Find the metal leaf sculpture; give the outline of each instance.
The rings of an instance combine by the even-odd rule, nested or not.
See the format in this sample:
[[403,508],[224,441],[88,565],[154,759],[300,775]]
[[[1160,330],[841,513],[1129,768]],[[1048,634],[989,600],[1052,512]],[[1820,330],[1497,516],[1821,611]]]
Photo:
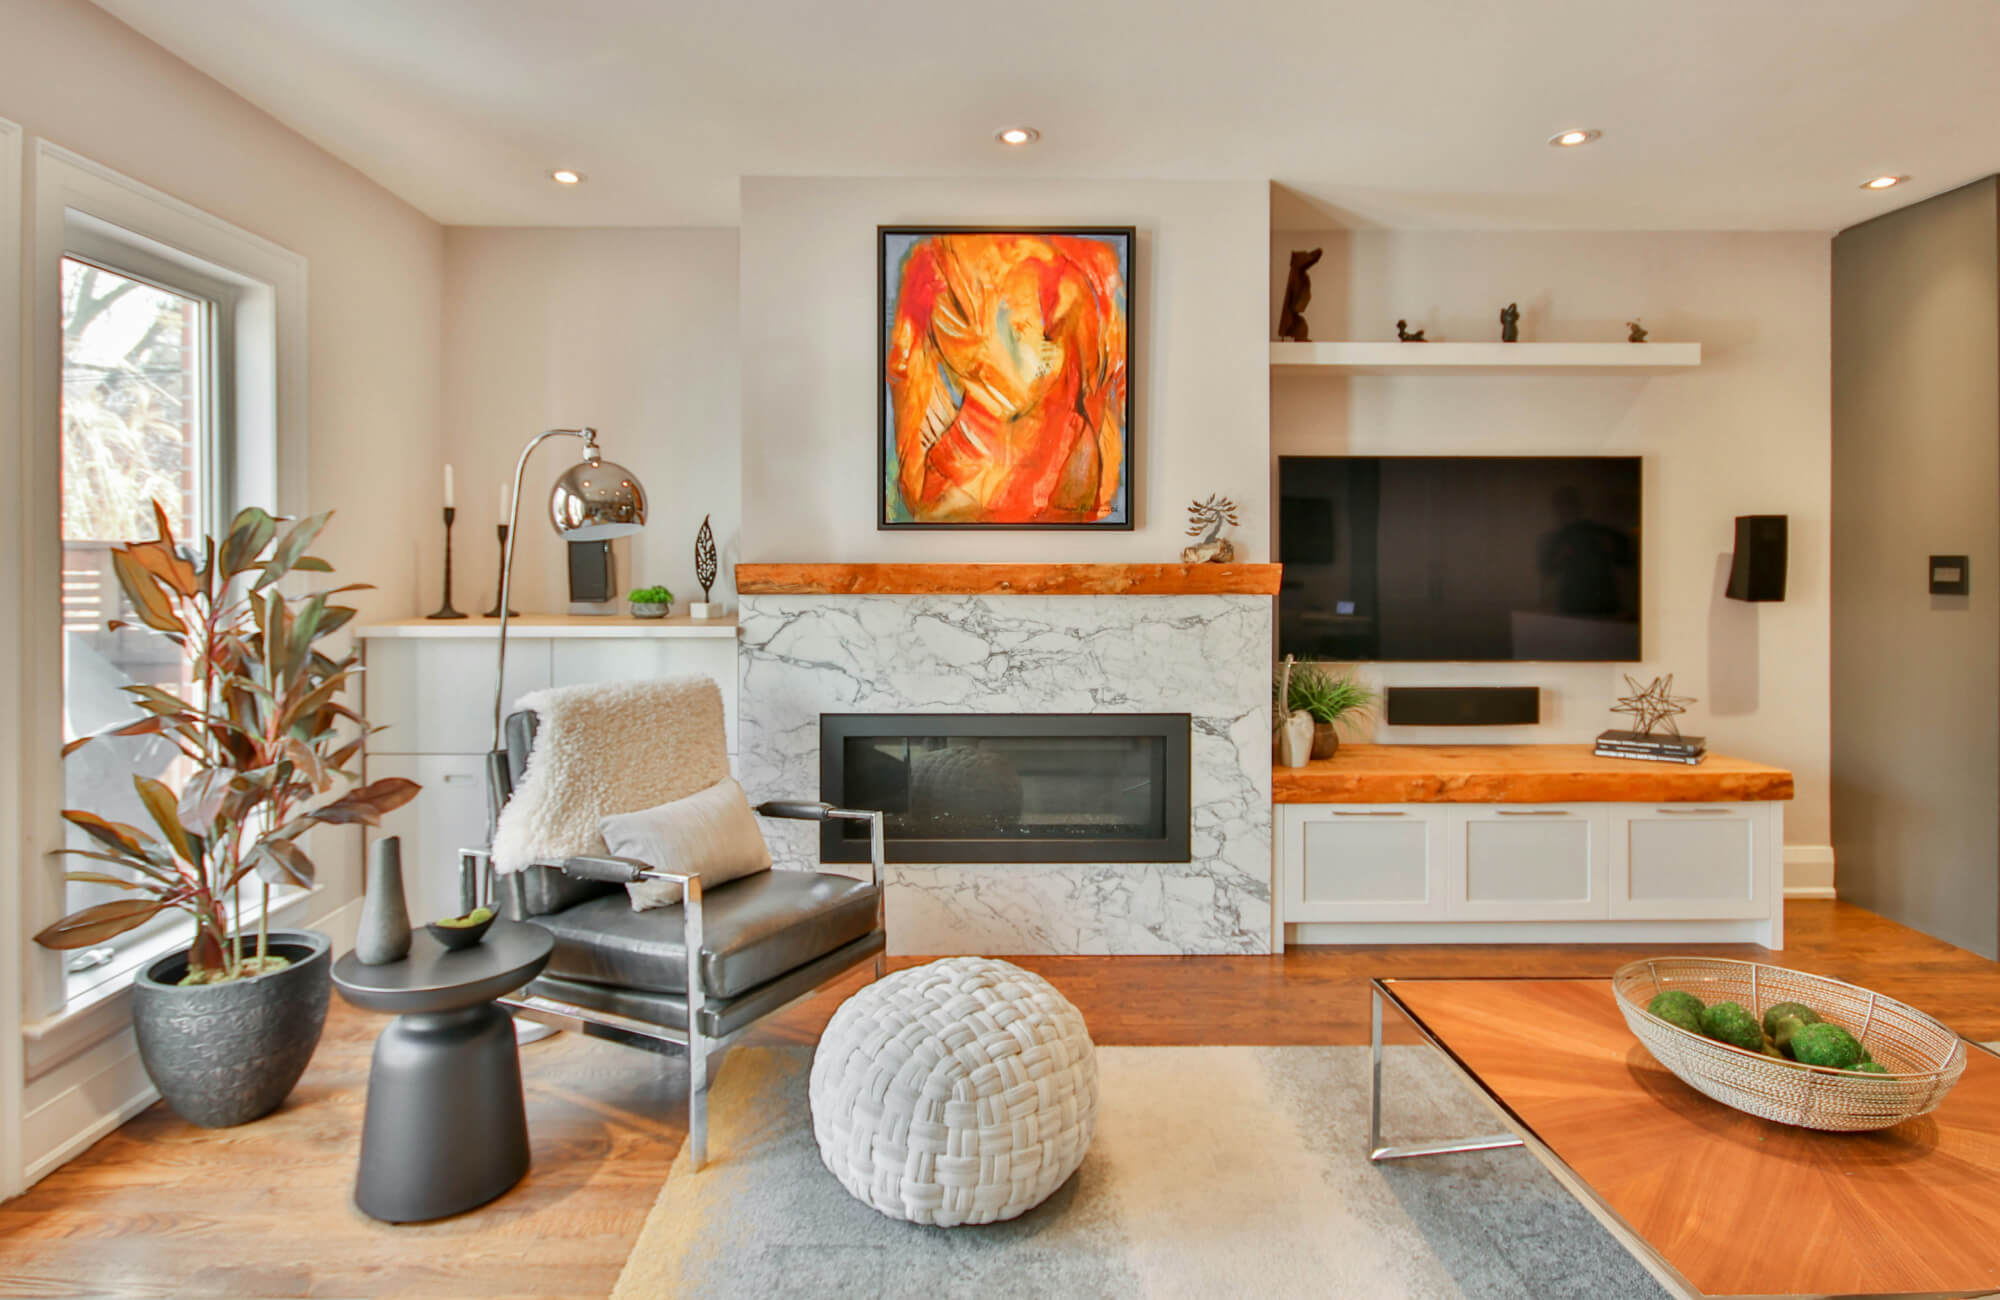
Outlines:
[[1205,501],[1197,500],[1192,502],[1189,509],[1190,522],[1185,535],[1192,537],[1200,537],[1204,543],[1215,540],[1224,524],[1239,526],[1236,504],[1231,500],[1211,494]]
[[310,885],[315,870],[299,839],[317,825],[371,825],[418,794],[418,784],[398,777],[361,784],[354,765],[370,727],[340,699],[359,661],[351,650],[336,660],[315,645],[353,620],[356,609],[328,601],[365,583],[288,597],[276,585],[295,572],[330,572],[327,562],[307,552],[330,518],[325,513],[290,524],[254,507],[239,512],[223,537],[206,540],[199,563],[176,544],[164,507],[154,502],[158,537],[113,549],[113,565],[124,596],[139,621],[174,644],[188,664],[187,689],[141,684],[123,688],[138,706],[135,718],[68,744],[63,753],[105,737],[153,736],[170,744],[191,769],[179,792],[150,776],[134,775],[134,788],[153,829],[119,823],[82,810],[64,810],[63,819],[89,838],[91,847],[58,850],[119,869],[73,872],[69,878],[124,890],[131,896],[72,912],[35,935],[35,942],[54,950],[93,946],[173,908],[190,914],[196,930],[189,956],[190,981],[209,982],[253,975],[284,962],[268,954],[268,931],[260,918],[256,951],[247,954],[240,926],[231,923],[243,883],[272,884]]
[[710,601],[710,590],[717,577],[717,555],[709,519],[706,514],[695,539],[694,551],[697,579],[703,591],[703,603]]

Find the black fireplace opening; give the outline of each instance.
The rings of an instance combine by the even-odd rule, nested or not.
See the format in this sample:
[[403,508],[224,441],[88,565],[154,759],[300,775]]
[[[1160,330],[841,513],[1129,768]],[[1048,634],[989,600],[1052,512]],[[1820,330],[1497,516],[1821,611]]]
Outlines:
[[[884,811],[888,861],[917,863],[1185,862],[1190,860],[1189,714],[824,714],[820,717],[821,798],[841,807]],[[866,823],[822,823],[822,861],[861,862],[869,860]]]

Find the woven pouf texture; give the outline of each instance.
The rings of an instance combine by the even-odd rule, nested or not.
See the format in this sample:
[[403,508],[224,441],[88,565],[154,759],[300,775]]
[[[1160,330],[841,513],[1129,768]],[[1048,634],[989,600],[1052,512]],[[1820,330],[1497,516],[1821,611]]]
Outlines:
[[1081,1013],[1046,980],[1004,961],[964,956],[898,972],[861,989],[835,1012],[816,1049],[808,1087],[814,1131],[824,1164],[850,1193],[886,1215],[922,1224],[948,1227],[1013,1219],[1048,1198],[1081,1164],[1094,1132],[1097,1092],[1096,1054]]

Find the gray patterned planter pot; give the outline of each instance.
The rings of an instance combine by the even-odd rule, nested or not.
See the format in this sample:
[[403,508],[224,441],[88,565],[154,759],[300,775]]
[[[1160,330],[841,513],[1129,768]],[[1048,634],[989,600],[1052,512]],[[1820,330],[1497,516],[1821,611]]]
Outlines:
[[319,1041],[328,1008],[332,949],[328,936],[312,931],[271,931],[269,951],[288,957],[293,964],[275,973],[230,983],[181,987],[177,982],[186,972],[186,951],[161,959],[139,973],[133,981],[133,1021],[142,1063],[174,1112],[195,1125],[217,1129],[249,1122],[277,1109],[301,1077]]

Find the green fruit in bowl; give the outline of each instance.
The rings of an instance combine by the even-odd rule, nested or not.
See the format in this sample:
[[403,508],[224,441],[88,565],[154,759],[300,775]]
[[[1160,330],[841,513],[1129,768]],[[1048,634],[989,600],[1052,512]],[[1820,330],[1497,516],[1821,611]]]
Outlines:
[[1806,1024],[1791,1035],[1789,1046],[1794,1059],[1804,1064],[1839,1069],[1848,1069],[1862,1062],[1863,1050],[1860,1044],[1846,1029],[1828,1023]]
[[469,928],[485,924],[493,917],[492,909],[481,905],[463,916],[441,919],[434,924],[449,928]]
[[1820,1016],[1809,1007],[1796,1001],[1786,1001],[1773,1004],[1766,1009],[1763,1016],[1763,1027],[1766,1033],[1778,1038],[1778,1026],[1780,1022],[1789,1019],[1808,1024],[1820,1022]]
[[1888,1069],[1875,1061],[1862,1061],[1848,1068],[1850,1072],[1883,1075],[1891,1073]]
[[1762,1029],[1756,1017],[1738,1003],[1726,1001],[1707,1008],[1701,1019],[1702,1031],[1709,1037],[1752,1052],[1761,1053],[1764,1045]]
[[1668,990],[1655,995],[1647,1005],[1645,1010],[1656,1016],[1690,1032],[1703,1033],[1701,1018],[1705,1006],[1699,998],[1692,994],[1677,990]]

